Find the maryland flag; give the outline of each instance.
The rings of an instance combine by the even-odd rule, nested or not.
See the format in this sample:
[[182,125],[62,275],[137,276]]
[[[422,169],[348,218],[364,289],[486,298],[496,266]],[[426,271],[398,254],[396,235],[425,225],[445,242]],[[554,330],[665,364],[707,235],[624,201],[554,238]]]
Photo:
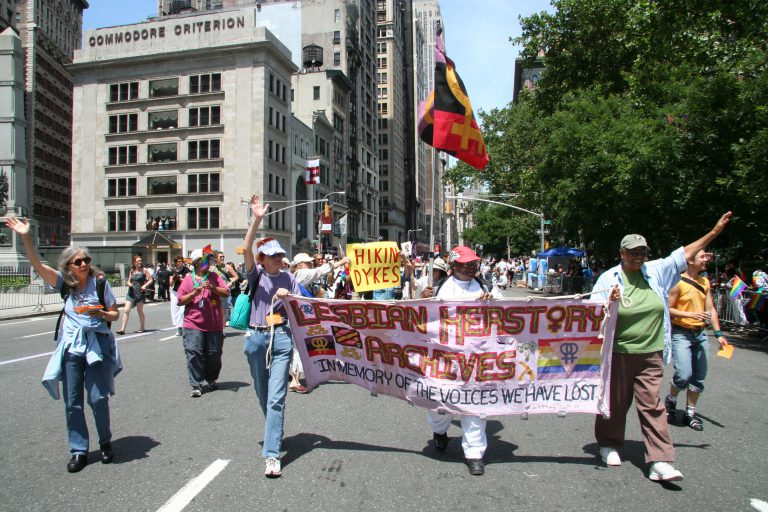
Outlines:
[[454,63],[447,57],[442,36],[442,30],[438,29],[435,42],[435,88],[419,107],[419,133],[422,140],[437,149],[445,151],[479,170],[483,169],[489,160],[480,130],[474,116],[471,104],[462,80],[456,72]]

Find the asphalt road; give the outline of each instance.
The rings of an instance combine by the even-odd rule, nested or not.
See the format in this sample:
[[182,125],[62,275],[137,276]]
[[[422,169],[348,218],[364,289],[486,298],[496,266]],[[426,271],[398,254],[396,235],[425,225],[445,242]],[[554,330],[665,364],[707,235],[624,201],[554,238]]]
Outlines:
[[[127,334],[119,339],[125,369],[116,379],[117,394],[111,400],[115,461],[111,466],[96,462],[98,445],[92,438],[91,464],[78,474],[66,473],[68,454],[63,404],[52,400],[39,382],[53,346],[54,316],[0,322],[0,400],[2,404],[0,458],[0,511],[155,511],[184,489],[202,488],[183,511],[488,510],[668,510],[677,511],[754,510],[768,500],[767,476],[768,424],[764,397],[768,381],[766,345],[753,340],[737,340],[733,360],[711,356],[709,384],[699,406],[706,427],[702,433],[674,425],[672,433],[684,482],[664,486],[648,481],[636,416],[630,412],[622,466],[608,469],[600,464],[593,436],[593,418],[586,415],[489,418],[488,445],[485,476],[471,477],[462,461],[459,426],[448,431],[452,438],[446,454],[435,453],[424,411],[389,397],[371,397],[365,390],[346,384],[326,384],[307,395],[288,394],[282,479],[265,479],[260,442],[263,435],[263,422],[242,350],[242,333],[227,330],[220,390],[190,399],[183,349],[171,326],[167,304],[147,305],[147,327],[155,331],[137,335],[138,319],[132,314]],[[92,436],[96,432],[88,410]]]

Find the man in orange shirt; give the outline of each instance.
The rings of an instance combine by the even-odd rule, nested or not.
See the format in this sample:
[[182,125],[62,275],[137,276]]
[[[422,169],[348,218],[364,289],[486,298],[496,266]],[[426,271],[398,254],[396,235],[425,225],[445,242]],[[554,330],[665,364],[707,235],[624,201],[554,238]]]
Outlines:
[[695,413],[695,408],[700,395],[704,389],[704,383],[707,373],[707,324],[711,324],[714,330],[714,335],[721,347],[729,344],[720,329],[720,324],[711,294],[709,280],[700,274],[705,270],[709,255],[700,249],[688,263],[687,270],[682,275],[681,281],[670,290],[670,316],[672,324],[672,356],[675,369],[669,394],[665,401],[669,421],[674,420],[678,393],[687,388],[687,404],[684,418],[685,424],[697,431],[703,430],[703,423]]

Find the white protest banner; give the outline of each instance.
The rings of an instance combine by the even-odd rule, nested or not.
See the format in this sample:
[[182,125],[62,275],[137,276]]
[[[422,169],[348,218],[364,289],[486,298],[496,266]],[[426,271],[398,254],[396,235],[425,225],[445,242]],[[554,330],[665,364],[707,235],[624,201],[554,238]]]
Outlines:
[[492,415],[563,412],[609,414],[609,381],[616,303],[606,313],[603,303],[579,300],[498,300],[486,301],[429,299],[397,302],[326,300],[289,296],[284,299],[294,339],[303,363],[307,384],[311,388],[329,380],[341,380],[364,387],[373,393],[389,395],[428,409],[460,414]]

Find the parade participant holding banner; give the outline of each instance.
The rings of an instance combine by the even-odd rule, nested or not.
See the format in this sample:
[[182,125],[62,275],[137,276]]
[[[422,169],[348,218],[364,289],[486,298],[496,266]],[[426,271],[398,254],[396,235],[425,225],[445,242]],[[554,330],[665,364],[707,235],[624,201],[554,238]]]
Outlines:
[[293,344],[283,302],[273,302],[274,296],[283,297],[289,293],[301,295],[295,278],[288,272],[281,272],[281,266],[285,251],[276,240],[267,238],[259,241],[257,245],[258,256],[254,256],[253,247],[257,230],[270,205],[260,205],[258,197],[254,195],[249,202],[253,218],[245,237],[245,269],[251,289],[256,289],[251,308],[250,324],[245,336],[244,350],[262,411],[265,417],[264,438],[262,453],[266,463],[265,475],[272,478],[281,476],[280,455],[283,431],[287,385],[293,349]]
[[123,369],[114,336],[107,323],[116,321],[119,316],[114,295],[108,282],[97,283],[95,270],[85,249],[72,246],[65,248],[59,259],[58,271],[43,263],[32,239],[29,220],[8,216],[5,225],[19,234],[30,262],[35,270],[46,283],[62,293],[65,303],[61,331],[57,333],[58,343],[44,374],[43,384],[54,399],[60,398],[58,381],[62,382],[69,446],[71,458],[67,464],[67,472],[78,472],[86,466],[89,447],[89,436],[84,410],[84,394],[92,409],[101,451],[101,462],[107,464],[113,462],[112,435],[110,427],[109,396],[114,394],[114,377]]
[[700,274],[704,271],[710,255],[701,250],[687,262],[688,266],[680,281],[670,292],[670,315],[672,323],[672,355],[675,371],[672,378],[670,392],[665,401],[669,421],[673,420],[677,406],[677,397],[680,391],[687,389],[687,402],[684,420],[686,425],[697,431],[703,430],[703,424],[700,418],[695,415],[695,408],[700,394],[704,389],[704,383],[707,373],[707,324],[711,324],[714,330],[715,337],[721,348],[729,344],[720,329],[720,322],[712,299],[709,280]]
[[224,310],[222,303],[226,301],[229,294],[229,288],[220,275],[213,271],[213,254],[203,254],[203,249],[197,249],[190,254],[195,272],[186,276],[177,291],[178,306],[184,306],[183,337],[183,345],[186,356],[190,384],[192,388],[191,397],[196,398],[202,396],[202,382],[207,382],[209,392],[217,389],[217,381],[222,365]]
[[732,212],[727,212],[719,220],[712,230],[696,241],[675,251],[665,258],[648,262],[649,248],[645,238],[637,234],[626,235],[620,243],[621,264],[604,272],[593,287],[593,299],[621,300],[618,311],[611,367],[610,394],[610,417],[596,416],[595,435],[600,448],[600,456],[607,466],[617,466],[622,463],[618,451],[624,444],[626,416],[634,394],[646,451],[645,458],[650,465],[649,478],[654,481],[671,481],[682,480],[683,476],[672,464],[675,454],[666,418],[665,409],[660,399],[664,359],[669,362],[671,342],[669,312],[669,293],[687,267],[686,260],[690,260],[720,234],[729,222]]
[[[485,300],[502,298],[501,292],[496,287],[489,287],[475,277],[479,267],[480,258],[471,248],[463,246],[457,246],[449,253],[449,259],[452,275],[439,282],[435,282],[434,290],[430,288],[425,289],[438,298],[469,298],[479,300]],[[463,431],[462,446],[470,475],[484,475],[483,455],[487,447],[487,440],[485,430],[487,420],[483,417],[472,415],[461,415],[461,423]],[[433,431],[433,441],[436,448],[439,452],[445,452],[449,440],[447,432],[454,416],[450,414],[442,414],[432,411],[428,411],[428,422]]]

